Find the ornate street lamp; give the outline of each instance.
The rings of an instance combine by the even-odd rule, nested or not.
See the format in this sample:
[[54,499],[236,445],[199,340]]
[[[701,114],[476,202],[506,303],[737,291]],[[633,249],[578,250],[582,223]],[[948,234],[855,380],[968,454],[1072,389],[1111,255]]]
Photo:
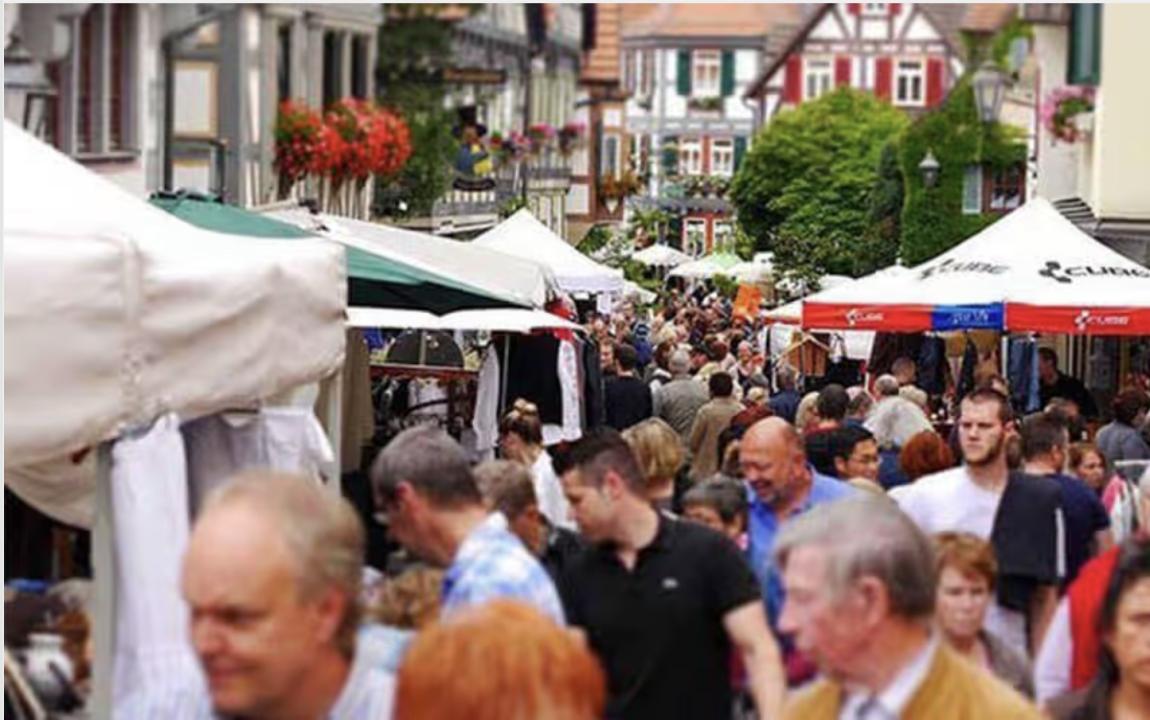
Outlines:
[[997,120],[1001,106],[1006,86],[1006,78],[1003,72],[993,63],[988,61],[983,63],[975,73],[972,80],[972,84],[980,120],[984,123],[989,123]]
[[936,187],[939,177],[940,165],[930,149],[917,167],[922,175],[924,187],[931,188]]

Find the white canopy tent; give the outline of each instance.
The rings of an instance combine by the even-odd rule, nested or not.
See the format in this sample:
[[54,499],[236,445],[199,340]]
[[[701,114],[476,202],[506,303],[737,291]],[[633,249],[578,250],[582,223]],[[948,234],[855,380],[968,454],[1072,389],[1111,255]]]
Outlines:
[[330,375],[343,364],[346,281],[342,248],[321,240],[280,241],[247,239],[200,230],[150,205],[5,122],[4,167],[6,469],[52,460],[95,445],[171,410],[190,418],[224,408],[243,406]]
[[315,215],[303,208],[268,212],[269,216],[332,239],[345,245],[456,279],[460,282],[513,302],[532,307],[543,307],[556,288],[555,276],[549,267],[527,258],[511,257],[477,245],[381,224],[328,215]]
[[723,253],[712,253],[696,260],[678,266],[669,273],[669,277],[679,277],[689,279],[708,279],[720,274],[729,275],[731,269],[740,263],[739,258],[733,254]]
[[982,328],[1060,333],[1113,335],[1150,334],[1150,271],[1089,237],[1042,199],[1036,199],[947,252],[896,278],[874,277],[814,295],[803,302],[804,327],[875,329],[896,331],[949,330]]
[[[35,508],[60,520],[93,528],[93,717],[112,717],[112,674],[132,652],[163,653],[173,671],[192,668],[189,649],[181,642],[186,612],[174,584],[181,537],[187,542],[179,503],[155,482],[133,489],[111,483],[112,458],[123,441],[141,429],[257,405],[310,383],[338,376],[345,352],[344,316],[347,284],[343,249],[329,242],[305,239],[292,242],[243,238],[200,230],[137,198],[6,122],[4,130],[5,360],[5,485]],[[150,564],[113,537],[113,526],[152,511],[162,517],[170,511],[172,525]],[[126,663],[124,677],[148,677],[140,668],[157,666]],[[117,612],[130,614],[136,625],[119,623]],[[161,509],[146,501],[174,500]],[[72,459],[83,454],[91,460],[81,464]]]
[[353,308],[348,308],[348,324],[353,327],[370,328],[393,328],[435,330],[478,330],[526,333],[544,329],[582,330],[581,326],[550,313],[541,310],[513,309],[486,309],[457,311],[440,317],[429,312],[384,308]]
[[651,267],[664,268],[674,267],[691,261],[691,256],[667,245],[655,244],[635,252],[631,256],[632,260]]
[[623,271],[606,267],[585,256],[540,222],[527,209],[522,209],[498,225],[471,241],[474,246],[498,251],[509,256],[530,260],[543,265],[552,271],[560,289],[569,293],[618,293],[623,290]]

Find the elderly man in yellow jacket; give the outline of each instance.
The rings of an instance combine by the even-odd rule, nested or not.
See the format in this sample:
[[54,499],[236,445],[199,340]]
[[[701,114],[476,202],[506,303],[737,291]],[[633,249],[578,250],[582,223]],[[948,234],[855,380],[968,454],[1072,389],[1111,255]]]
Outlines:
[[780,620],[780,631],[792,635],[799,650],[817,663],[824,677],[790,699],[783,718],[798,720],[1039,720],[1043,714],[1007,685],[955,654],[932,628],[935,592],[935,559],[930,540],[893,503],[867,495],[818,506],[785,526],[776,544],[776,555],[783,572],[786,599]]

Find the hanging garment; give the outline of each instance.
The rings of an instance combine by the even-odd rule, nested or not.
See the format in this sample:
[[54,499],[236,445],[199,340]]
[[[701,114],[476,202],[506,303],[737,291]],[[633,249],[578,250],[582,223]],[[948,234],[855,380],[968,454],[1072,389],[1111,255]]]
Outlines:
[[946,355],[946,344],[944,340],[938,337],[926,337],[923,341],[916,359],[916,385],[931,395],[942,395],[946,389],[947,372]]
[[895,360],[900,357],[907,357],[913,359],[918,357],[924,337],[923,333],[908,333],[876,332],[870,357],[867,364],[869,371],[876,376],[889,373]]
[[581,408],[579,374],[576,349],[572,341],[564,341],[560,344],[557,360],[557,370],[561,387],[562,405],[562,422],[560,440],[565,441],[576,441],[582,436],[580,414]]
[[957,393],[959,398],[965,397],[969,393],[974,390],[975,380],[975,371],[979,360],[977,347],[972,339],[967,335],[965,348],[963,352],[960,373],[960,378]]
[[1032,377],[1037,381],[1037,365],[1034,361],[1037,351],[1036,345],[1033,341],[1026,338],[1011,338],[1008,343],[1007,362],[1008,378],[1012,405],[1027,412],[1030,402],[1030,392]]
[[498,441],[500,372],[501,368],[498,351],[494,343],[487,347],[479,373],[474,417],[472,421],[472,428],[475,434],[475,448],[480,462],[493,459]]
[[542,424],[562,424],[562,391],[559,376],[556,370],[558,361],[559,341],[549,334],[532,335],[508,335],[508,355],[506,406],[510,407],[516,399],[522,398],[535,404],[538,408]]
[[258,412],[224,413],[203,418],[184,425],[182,430],[187,451],[187,462],[193,517],[198,513],[207,494],[242,470],[264,468],[304,474],[317,479],[335,477],[334,455],[322,428],[312,412],[304,408],[266,408]]
[[[1036,412],[1042,410],[1041,394],[1039,369],[1039,350],[1037,342],[1030,342],[1030,351],[1031,355],[1029,364],[1030,370],[1028,381],[1025,410],[1028,413]],[[1085,412],[1086,408],[1081,408]]]
[[600,362],[598,343],[593,340],[589,340],[584,343],[582,355],[584,371],[584,383],[585,427],[589,429],[602,426],[605,422],[605,405],[604,380]]
[[176,415],[170,414],[159,418],[149,429],[121,438],[112,446],[110,476],[113,510],[112,515],[115,549],[116,614],[113,671],[113,707],[137,692],[162,686],[171,678],[199,677],[200,670],[188,637],[189,613],[180,591],[180,568],[190,535],[185,446]]

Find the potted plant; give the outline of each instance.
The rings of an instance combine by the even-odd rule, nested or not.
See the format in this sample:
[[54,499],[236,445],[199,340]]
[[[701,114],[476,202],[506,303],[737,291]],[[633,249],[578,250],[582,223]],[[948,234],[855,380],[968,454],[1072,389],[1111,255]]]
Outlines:
[[580,122],[569,122],[562,127],[558,133],[558,144],[560,152],[564,157],[568,157],[579,145],[585,131],[585,125]]
[[1054,89],[1048,96],[1042,106],[1042,119],[1044,126],[1057,140],[1073,143],[1089,135],[1093,131],[1094,88],[1086,86],[1071,86]]
[[722,110],[723,104],[723,98],[718,96],[711,97],[697,97],[689,99],[689,109],[707,112],[714,112]]
[[279,179],[279,191],[281,197],[286,197],[294,185],[312,171],[319,136],[323,126],[323,120],[319,113],[293,101],[284,101],[279,108],[274,129],[275,145],[275,155],[273,164]]

